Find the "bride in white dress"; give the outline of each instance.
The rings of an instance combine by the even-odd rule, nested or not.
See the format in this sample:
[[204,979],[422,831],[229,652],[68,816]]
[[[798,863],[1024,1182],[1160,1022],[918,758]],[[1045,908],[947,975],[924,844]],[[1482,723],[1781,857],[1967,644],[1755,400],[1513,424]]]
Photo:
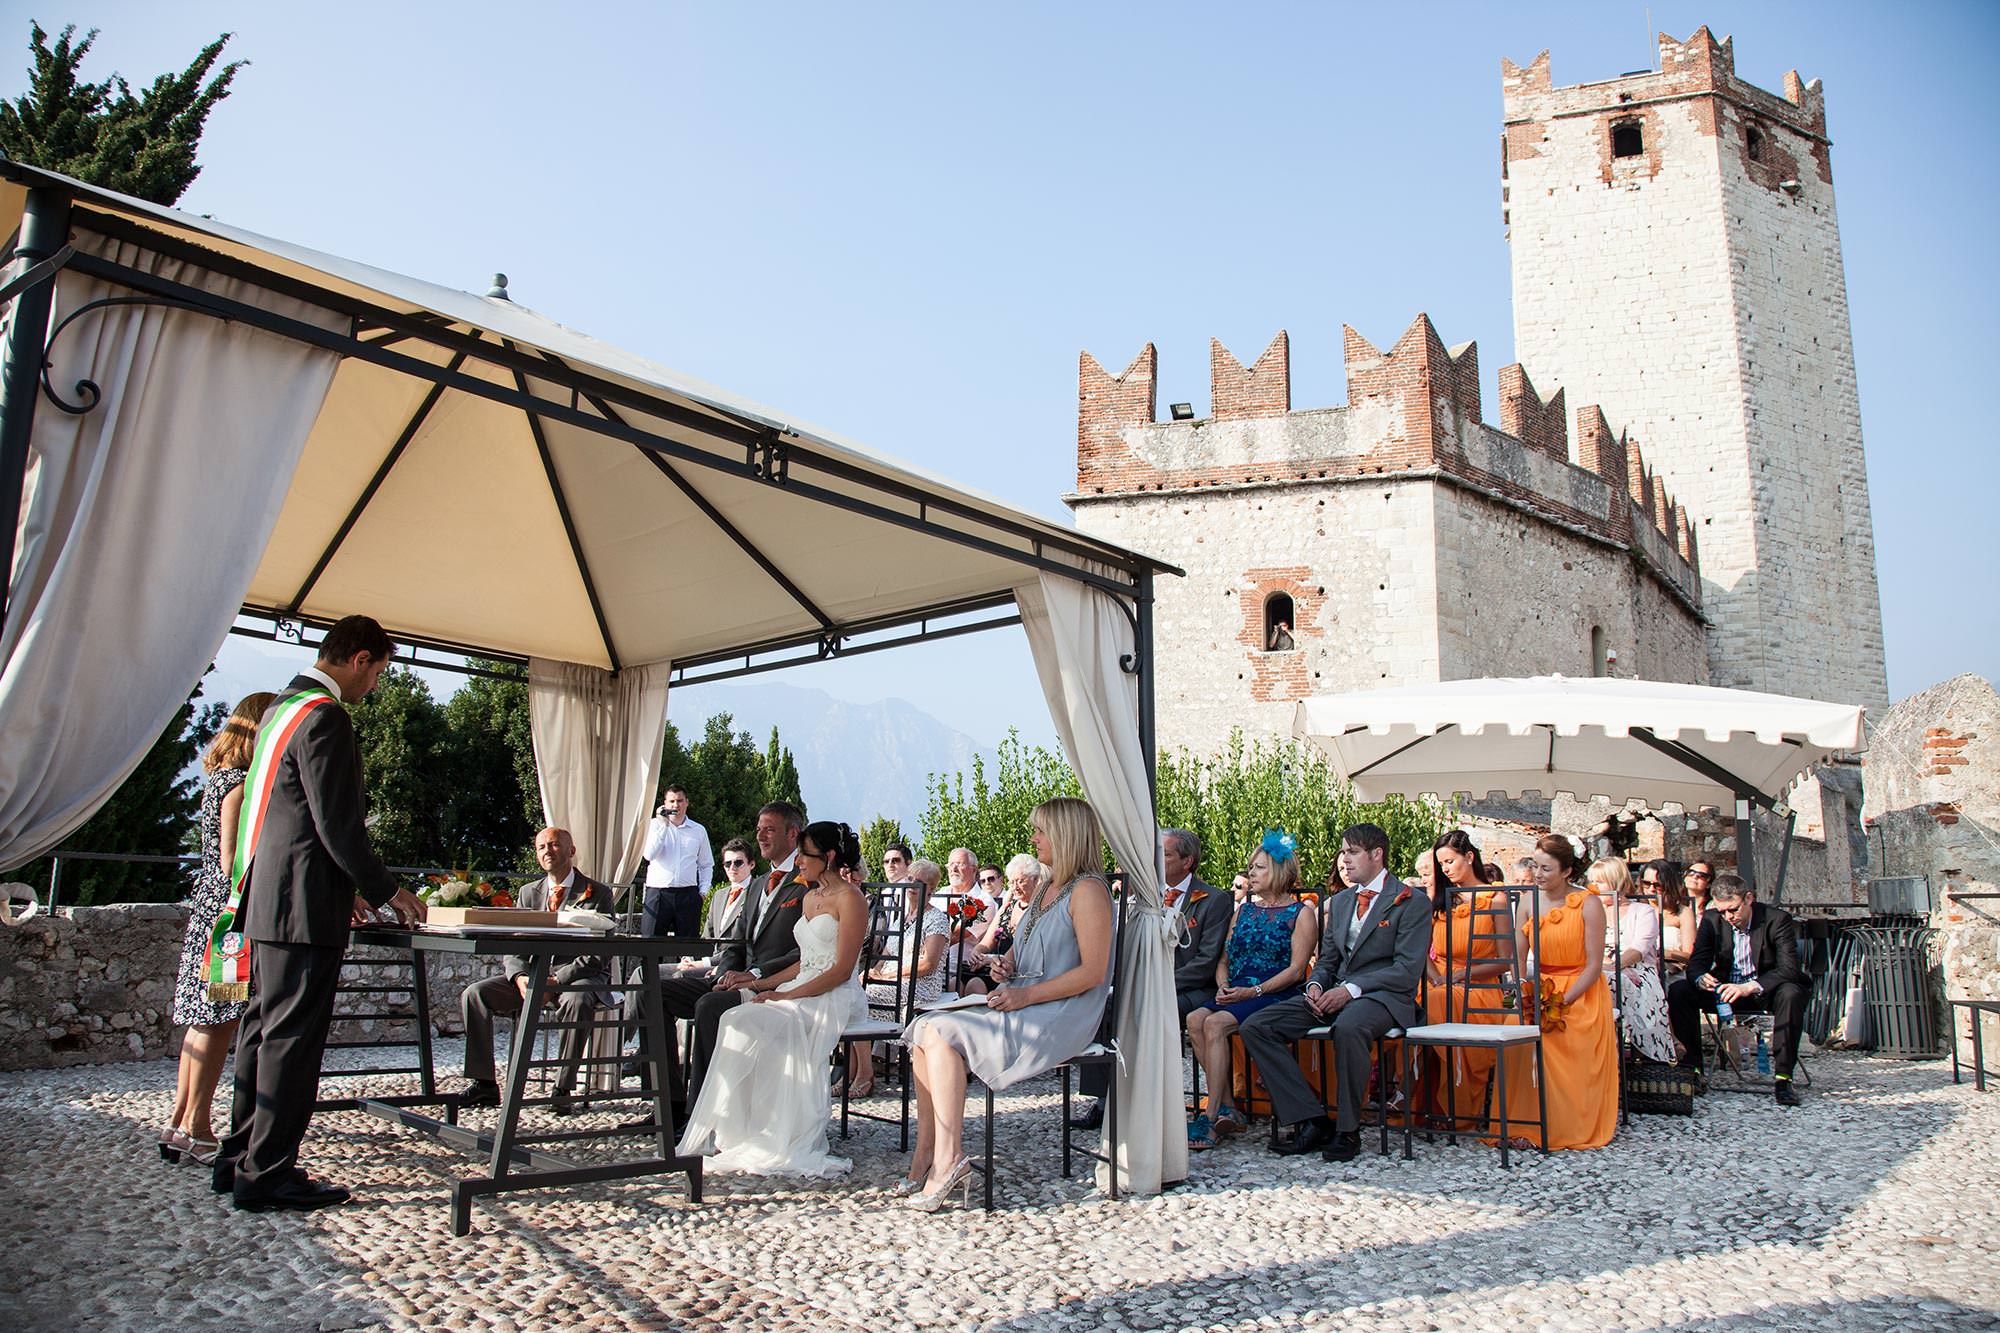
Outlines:
[[847,825],[821,821],[805,828],[798,849],[797,877],[812,884],[794,929],[801,953],[789,979],[723,1014],[713,1057],[679,1145],[679,1154],[707,1156],[709,1170],[752,1174],[824,1177],[848,1172],[852,1162],[829,1153],[829,1068],[839,1034],[866,1011],[866,998],[856,974],[868,923],[867,898],[840,878],[841,869],[860,865],[859,840]]

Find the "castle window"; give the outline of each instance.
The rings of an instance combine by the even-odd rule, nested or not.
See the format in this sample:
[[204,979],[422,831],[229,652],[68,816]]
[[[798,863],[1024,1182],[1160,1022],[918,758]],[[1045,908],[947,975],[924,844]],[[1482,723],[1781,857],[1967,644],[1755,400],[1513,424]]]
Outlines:
[[1764,137],[1760,130],[1753,126],[1746,129],[1746,152],[1750,160],[1761,162],[1764,157]]
[[1636,121],[1624,121],[1613,125],[1611,131],[1612,154],[1614,158],[1640,157],[1644,152],[1644,143],[1641,125]]
[[1593,625],[1590,630],[1591,676],[1600,677],[1607,675],[1606,639],[1602,626]]
[[1269,652],[1291,651],[1296,647],[1293,631],[1295,617],[1294,602],[1290,595],[1275,591],[1266,597],[1263,607],[1263,623],[1265,650]]

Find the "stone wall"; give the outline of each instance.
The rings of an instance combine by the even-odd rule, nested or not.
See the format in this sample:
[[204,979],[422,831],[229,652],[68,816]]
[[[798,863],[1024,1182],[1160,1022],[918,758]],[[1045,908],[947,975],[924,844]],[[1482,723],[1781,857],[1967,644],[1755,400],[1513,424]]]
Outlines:
[[[187,920],[185,905],[125,904],[60,910],[55,916],[38,915],[16,925],[0,925],[0,1071],[166,1058],[178,1053],[179,1035],[171,1020],[173,992]],[[434,1028],[446,1034],[461,1030],[458,998],[466,983],[497,971],[497,962],[433,956],[429,971],[429,1000]],[[408,991],[342,997],[339,1013],[381,1010],[413,1015],[414,1007]],[[384,1035],[387,1022],[364,1018],[336,1026],[335,1036],[351,1039]],[[398,976],[372,970],[364,980],[388,984]]]

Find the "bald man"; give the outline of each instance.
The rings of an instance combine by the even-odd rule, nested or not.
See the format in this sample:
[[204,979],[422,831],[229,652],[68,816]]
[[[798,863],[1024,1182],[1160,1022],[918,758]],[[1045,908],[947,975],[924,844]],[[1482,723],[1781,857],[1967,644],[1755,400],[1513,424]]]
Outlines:
[[[494,1017],[517,1017],[525,1004],[533,959],[525,955],[506,956],[504,975],[477,982],[464,991],[460,1000],[466,1035],[464,1074],[469,1086],[460,1098],[463,1106],[489,1106],[499,1104],[494,1058]],[[577,1113],[572,1095],[584,1048],[583,1022],[594,1007],[614,1005],[609,960],[601,957],[580,957],[549,970],[548,987],[597,982],[597,989],[557,991],[551,998],[557,1019],[574,1025],[563,1030],[560,1072],[553,1089],[552,1108],[559,1116]],[[613,910],[612,889],[576,869],[576,846],[568,830],[547,826],[535,836],[535,858],[546,874],[516,895],[517,906],[532,910],[586,909],[610,915]]]

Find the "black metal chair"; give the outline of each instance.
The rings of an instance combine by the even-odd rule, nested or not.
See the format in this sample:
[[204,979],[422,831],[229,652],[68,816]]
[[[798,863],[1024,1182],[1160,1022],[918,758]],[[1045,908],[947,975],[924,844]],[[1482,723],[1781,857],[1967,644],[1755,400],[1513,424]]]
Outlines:
[[905,932],[917,932],[917,951],[921,949],[921,914],[915,922],[902,921],[902,931],[891,930],[891,920],[904,916],[900,900],[906,886],[892,884],[871,895],[869,935],[862,962],[863,975],[886,963],[895,969],[896,998],[887,1007],[871,999],[863,1016],[839,1035],[832,1059],[835,1069],[846,1070],[851,1048],[859,1043],[889,1042],[895,1054],[900,1094],[900,1115],[894,1119],[879,1113],[852,1109],[849,1079],[841,1079],[840,1137],[848,1138],[850,1117],[898,1124],[901,1150],[908,1151],[912,1082],[909,1052],[901,1037],[915,1009],[915,994],[919,977],[912,957],[906,957]]
[[[1418,1049],[1489,1049],[1495,1054],[1495,1076],[1487,1091],[1493,1108],[1487,1119],[1497,1141],[1502,1169],[1509,1167],[1510,1129],[1530,1122],[1510,1118],[1507,1091],[1507,1054],[1528,1045],[1534,1052],[1540,1150],[1548,1153],[1547,1095],[1541,1030],[1531,991],[1523,986],[1524,970],[1517,925],[1521,895],[1539,893],[1533,888],[1501,887],[1474,895],[1468,930],[1468,953],[1478,941],[1496,945],[1495,955],[1507,968],[1498,985],[1467,986],[1459,991],[1452,981],[1449,960],[1446,969],[1446,1016],[1464,1012],[1465,1020],[1415,1026],[1403,1031],[1406,1085],[1413,1082]],[[1413,1157],[1414,1097],[1405,1103],[1403,1154],[1406,1160]],[[1539,912],[1529,913],[1530,955],[1540,958]],[[1498,1005],[1474,1003],[1474,995],[1495,989],[1501,993]],[[1446,1130],[1449,1142],[1457,1143],[1455,1108],[1448,1108]],[[1453,1003],[1454,990],[1462,998]]]
[[[1073,1156],[1078,1153],[1093,1160],[1106,1163],[1110,1169],[1109,1198],[1118,1198],[1118,1168],[1116,1160],[1118,1137],[1118,1109],[1115,1066],[1120,1056],[1116,1036],[1123,989],[1121,975],[1129,897],[1123,890],[1123,876],[1115,873],[1106,877],[1111,884],[1114,904],[1114,933],[1108,993],[1095,1040],[1059,1066],[1061,1085],[1062,1174],[1071,1177]],[[1070,1124],[1071,1070],[1093,1065],[1106,1066],[1109,1074],[1105,1099],[1105,1127],[1111,1146],[1108,1154],[1074,1146]],[[982,1176],[984,1209],[990,1213],[993,1208],[995,1097],[992,1087],[983,1085],[985,1108],[982,1157],[972,1168]]]

